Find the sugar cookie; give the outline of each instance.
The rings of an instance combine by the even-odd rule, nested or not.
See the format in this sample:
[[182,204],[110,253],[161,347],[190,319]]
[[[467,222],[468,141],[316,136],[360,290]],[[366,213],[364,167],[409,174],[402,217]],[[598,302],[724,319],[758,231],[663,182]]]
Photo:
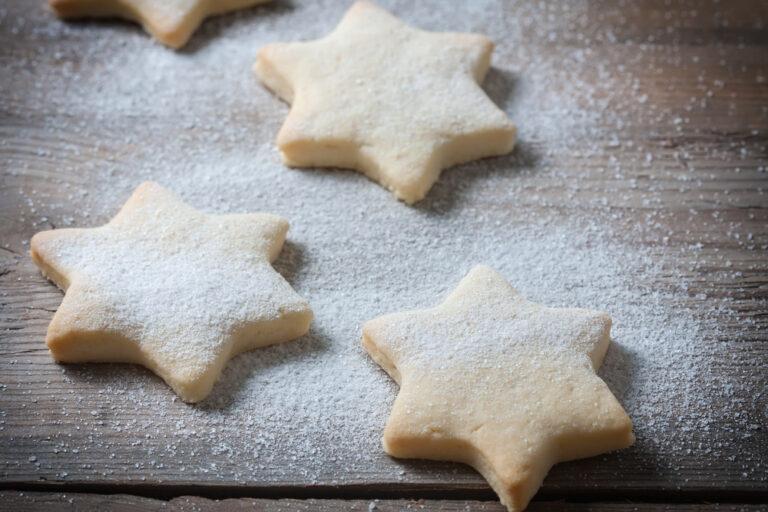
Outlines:
[[148,33],[165,45],[177,49],[184,45],[205,18],[268,1],[267,0],[60,0],[49,0],[50,7],[60,16],[64,18],[99,17],[120,17],[140,23]]
[[424,198],[443,168],[483,157],[509,153],[514,147],[515,128],[505,113],[495,106],[479,86],[489,67],[493,43],[484,36],[472,34],[432,33],[409,27],[370,2],[357,2],[351,7],[335,30],[325,38],[310,42],[269,44],[259,50],[255,71],[266,86],[293,106],[278,135],[277,142],[284,164],[295,167],[332,166],[356,169],[393,191],[398,198],[409,204]]
[[580,309],[557,309],[542,307],[523,298],[502,276],[488,266],[475,267],[441,305],[431,309],[392,314],[369,321],[363,327],[362,343],[374,360],[401,386],[384,432],[383,447],[392,456],[460,461],[472,465],[484,476],[510,511],[521,511],[536,492],[551,466],[557,462],[592,456],[633,444],[632,423],[605,383],[596,374],[609,344],[611,320],[605,313]]
[[144,365],[163,378],[185,402],[198,402],[208,395],[228,360],[240,352],[297,338],[307,331],[313,315],[308,305],[270,265],[283,245],[288,226],[287,219],[269,214],[208,215],[195,210],[155,183],[140,184],[118,214],[105,226],[88,229],[59,229],[37,233],[31,240],[31,256],[42,272],[67,293],[48,328],[46,343],[54,359],[64,362],[130,362]]

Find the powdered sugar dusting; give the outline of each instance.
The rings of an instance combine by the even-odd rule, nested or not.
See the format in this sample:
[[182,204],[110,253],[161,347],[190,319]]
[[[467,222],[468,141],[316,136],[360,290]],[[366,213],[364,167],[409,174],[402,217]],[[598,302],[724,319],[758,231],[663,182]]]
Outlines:
[[463,373],[478,369],[502,371],[514,378],[527,364],[535,368],[538,363],[530,359],[558,360],[561,374],[567,375],[572,369],[585,366],[594,352],[596,363],[600,361],[607,345],[610,323],[609,317],[601,312],[585,310],[543,308],[521,297],[502,276],[489,267],[481,265],[472,269],[448,298],[438,306],[425,310],[396,313],[375,319],[363,325],[363,333],[401,372],[408,367],[412,373],[430,375],[434,369],[448,369],[448,379],[453,381],[462,380]]
[[138,215],[130,234],[115,226],[60,234],[45,251],[44,260],[58,271],[67,273],[76,284],[71,298],[83,301],[82,308],[94,307],[96,329],[116,330],[137,341],[142,350],[155,354],[162,364],[182,364],[202,371],[217,358],[232,335],[244,326],[280,319],[287,311],[303,311],[307,306],[280,276],[270,268],[267,251],[259,251],[253,243],[239,248],[236,239],[246,234],[252,236],[264,219],[255,216],[249,221],[254,229],[239,230],[232,223],[209,217],[205,220],[184,216],[171,220],[168,205],[159,204],[148,217]]
[[[292,222],[287,243],[274,265],[316,312],[311,331],[301,340],[244,354],[231,361],[209,399],[195,408],[180,403],[162,382],[134,366],[85,365],[57,367],[45,353],[35,360],[35,372],[48,382],[16,387],[15,377],[3,377],[4,393],[29,393],[27,406],[2,417],[2,446],[34,447],[0,458],[3,471],[28,472],[33,478],[162,482],[183,475],[191,482],[245,483],[257,486],[277,482],[342,484],[367,481],[371,474],[384,481],[478,481],[475,473],[438,464],[419,465],[387,459],[378,442],[397,388],[360,347],[360,326],[384,313],[430,307],[447,295],[474,264],[485,263],[500,271],[525,298],[550,307],[581,307],[608,312],[613,320],[612,343],[600,373],[634,421],[637,445],[610,458],[629,460],[634,472],[668,475],[671,486],[706,484],[710,468],[690,467],[705,452],[720,471],[722,458],[739,456],[738,473],[725,475],[733,481],[765,481],[764,434],[766,399],[758,370],[720,368],[735,349],[732,338],[750,329],[749,319],[733,310],[729,293],[700,285],[700,273],[714,265],[719,279],[739,279],[725,264],[727,252],[681,242],[681,229],[702,229],[715,248],[726,235],[732,250],[765,250],[766,234],[733,222],[713,208],[731,199],[706,187],[719,171],[697,163],[706,157],[739,162],[744,192],[735,201],[747,209],[765,200],[756,172],[767,160],[755,145],[716,148],[662,146],[658,141],[693,129],[685,119],[721,106],[712,74],[702,73],[697,100],[652,101],[656,76],[683,57],[627,35],[609,33],[585,8],[489,2],[440,3],[380,2],[403,20],[423,29],[482,32],[498,44],[485,88],[518,127],[518,148],[512,156],[479,161],[445,172],[424,201],[410,208],[358,173],[324,170],[293,171],[280,165],[274,139],[288,109],[258,84],[250,69],[260,44],[318,38],[332,30],[346,6],[327,3],[263,6],[207,23],[179,54],[151,42],[141,30],[125,24],[63,24],[38,7],[17,7],[0,22],[40,45],[38,53],[16,56],[3,76],[7,87],[0,104],[20,120],[11,155],[4,158],[9,180],[29,172],[46,177],[37,188],[21,190],[20,222],[34,221],[35,228],[96,226],[108,220],[140,181],[156,180],[193,206],[211,213],[262,211],[283,215]],[[603,41],[620,36],[627,41],[609,53],[602,45],[588,46],[579,33]],[[133,456],[92,463],[104,453],[120,452],[115,445]],[[631,61],[649,71],[641,76],[618,67]],[[35,88],[41,78],[61,88]],[[42,134],[54,142],[38,149]],[[85,44],[97,36],[102,45]],[[755,271],[765,268],[756,256]],[[712,58],[705,47],[699,57]]]

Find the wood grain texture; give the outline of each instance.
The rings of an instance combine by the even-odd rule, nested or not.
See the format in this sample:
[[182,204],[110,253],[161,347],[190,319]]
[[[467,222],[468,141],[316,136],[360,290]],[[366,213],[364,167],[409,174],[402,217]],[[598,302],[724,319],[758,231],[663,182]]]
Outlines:
[[[289,499],[275,500],[246,498],[236,499],[213,500],[192,496],[184,496],[165,501],[126,495],[101,495],[70,493],[47,493],[6,491],[0,493],[0,509],[21,512],[32,511],[67,510],[76,511],[80,510],[120,512],[133,510],[183,512],[206,510],[228,512],[256,510],[266,512],[319,512],[345,510],[353,510],[373,512],[417,511],[474,512],[501,512],[507,509],[498,503],[481,501],[459,500],[304,500]],[[640,509],[650,511],[689,512],[756,512],[764,509],[764,505],[748,504],[682,504],[658,503],[650,505],[627,502],[583,503],[556,502],[533,502],[526,510],[530,512],[541,512],[555,510],[563,512],[634,512]]]
[[[645,95],[634,117],[622,125],[619,143],[606,138],[601,151],[580,151],[584,145],[594,147],[593,133],[572,133],[547,160],[552,140],[521,139],[517,155],[534,171],[520,179],[517,208],[527,208],[531,216],[567,216],[585,212],[608,219],[613,235],[653,253],[679,251],[679,256],[658,282],[645,285],[676,291],[678,304],[705,309],[709,297],[729,298],[731,309],[706,320],[718,325],[703,337],[724,347],[714,364],[714,374],[740,384],[721,399],[722,417],[706,431],[690,432],[675,454],[659,454],[651,440],[641,440],[631,450],[555,466],[539,495],[547,499],[593,497],[612,499],[685,496],[689,499],[752,499],[768,491],[768,136],[768,4],[748,1],[698,2],[646,0],[618,7],[614,2],[587,2],[571,11],[558,4],[558,24],[550,22],[544,6],[536,23],[513,27],[520,5],[506,4],[502,22],[524,34],[531,48],[552,57],[587,48],[596,65],[575,82],[599,83],[607,72],[627,90],[603,91],[578,99],[585,110],[607,109],[625,93]],[[138,28],[115,22],[76,26],[61,33],[49,27],[43,5],[18,0],[4,3],[0,17],[0,161],[3,167],[0,188],[0,486],[7,489],[70,485],[107,494],[111,485],[121,492],[174,496],[183,491],[210,496],[348,494],[415,496],[444,492],[475,493],[480,499],[494,499],[483,479],[466,467],[446,463],[408,462],[401,477],[401,466],[381,453],[372,465],[343,473],[355,460],[330,463],[308,482],[286,462],[241,480],[237,455],[224,451],[210,456],[216,471],[185,471],[183,460],[195,456],[199,441],[176,434],[181,413],[147,421],[147,411],[116,406],[102,391],[119,379],[153,382],[156,378],[143,369],[121,365],[60,366],[53,363],[44,345],[45,330],[63,295],[42,277],[27,257],[29,237],[41,229],[106,222],[115,206],[81,192],[98,176],[95,162],[111,162],[117,186],[129,191],[130,157],[151,139],[158,147],[185,133],[188,113],[178,110],[142,112],[140,104],[105,115],[96,109],[58,101],[58,71],[92,69],[94,78],[121,54],[121,38],[143,37]],[[483,178],[497,173],[504,160],[488,160],[466,173],[449,171],[443,175],[423,206],[437,213],[466,206],[470,196],[478,212],[509,208],[508,197]],[[22,510],[68,503],[77,508],[166,507],[148,498],[41,494],[7,494],[3,505]],[[232,99],[231,128],[247,133],[258,123],[269,135],[282,120],[287,109],[254,88],[253,97]],[[278,3],[208,22],[193,39],[186,59],[231,28],[258,21],[271,25],[291,11],[289,4]],[[518,80],[499,70],[516,69],[515,51],[499,41],[486,87],[511,98]],[[262,509],[333,510],[338,502],[247,500],[216,502],[224,510],[252,507]],[[670,505],[658,503],[639,507],[645,510],[762,510],[759,505]],[[501,510],[494,502],[427,502],[424,510]],[[636,510],[633,503],[558,504],[560,510]],[[180,460],[150,466],[148,459],[172,444]],[[170,502],[171,510],[215,505],[202,498],[183,498]],[[194,116],[219,115],[216,102],[197,102]],[[114,425],[139,424],[145,430],[134,436],[120,434]],[[406,501],[381,501],[375,510],[400,510]],[[126,135],[125,126],[145,126],[145,136]],[[344,502],[343,507],[366,509],[370,502]],[[103,52],[81,54],[87,45],[103,45]],[[441,20],[424,19],[425,28],[438,29]],[[80,427],[94,418],[99,421],[92,432]],[[533,503],[529,510],[550,510],[545,503]],[[93,449],[72,453],[71,446],[89,446]],[[670,408],[685,397],[669,397]],[[190,129],[205,136],[205,125]],[[256,98],[267,106],[256,110]]]

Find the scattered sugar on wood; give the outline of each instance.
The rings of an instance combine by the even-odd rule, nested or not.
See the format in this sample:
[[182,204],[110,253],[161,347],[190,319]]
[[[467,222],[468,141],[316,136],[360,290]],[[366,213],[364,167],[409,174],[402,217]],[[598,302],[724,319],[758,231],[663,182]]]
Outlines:
[[[196,407],[186,406],[151,372],[129,365],[56,365],[49,359],[16,354],[6,362],[0,396],[26,397],[24,401],[0,398],[1,470],[58,480],[156,482],[179,480],[259,484],[281,482],[337,484],[366,482],[372,470],[385,481],[478,481],[474,472],[439,464],[417,465],[386,458],[378,442],[397,388],[359,347],[360,324],[383,313],[433,306],[478,262],[494,266],[526,297],[545,306],[602,309],[613,317],[612,344],[600,373],[636,424],[636,446],[612,457],[642,460],[641,472],[669,474],[670,485],[706,484],[708,468],[688,466],[705,454],[719,472],[724,458],[740,460],[732,480],[765,481],[765,409],[764,369],[738,367],[736,335],[755,338],[755,319],[738,312],[737,300],[749,296],[742,273],[726,265],[732,251],[755,251],[754,273],[766,271],[758,253],[768,249],[765,229],[732,221],[720,206],[751,208],[764,203],[766,155],[757,138],[716,146],[678,139],[681,133],[706,133],[691,121],[724,112],[736,127],[743,113],[724,86],[756,77],[728,67],[722,46],[703,47],[697,61],[686,62],[674,41],[664,25],[649,40],[639,40],[629,24],[603,23],[603,14],[552,4],[501,5],[490,0],[454,7],[381,3],[404,20],[425,29],[481,32],[497,42],[493,62],[511,63],[490,71],[484,88],[518,125],[518,148],[512,157],[478,161],[445,172],[425,201],[412,208],[394,201],[387,192],[356,173],[327,170],[296,171],[281,167],[273,141],[288,109],[259,85],[250,68],[259,46],[268,42],[311,39],[328,34],[343,13],[345,5],[296,5],[290,10],[266,6],[207,22],[185,52],[175,53],[151,42],[139,28],[122,23],[62,24],[38,4],[0,8],[0,19],[17,37],[38,42],[37,51],[15,54],[3,76],[7,78],[0,104],[20,126],[1,142],[7,181],[31,172],[46,176],[33,191],[19,189],[19,222],[34,221],[36,228],[100,225],[109,219],[141,180],[157,180],[192,205],[212,213],[267,211],[287,216],[293,228],[275,266],[316,311],[311,333],[297,341],[244,354],[231,361],[209,400]],[[700,91],[692,98],[676,98],[663,77],[669,66],[689,68]],[[738,175],[739,196],[708,190],[711,182]],[[700,244],[686,245],[672,225],[702,232]],[[34,453],[13,450],[36,441]],[[30,266],[23,279],[40,279]],[[23,110],[32,98],[40,110]],[[51,308],[61,299],[52,288]],[[711,283],[732,282],[730,291]],[[100,45],[84,44],[98,36]]]

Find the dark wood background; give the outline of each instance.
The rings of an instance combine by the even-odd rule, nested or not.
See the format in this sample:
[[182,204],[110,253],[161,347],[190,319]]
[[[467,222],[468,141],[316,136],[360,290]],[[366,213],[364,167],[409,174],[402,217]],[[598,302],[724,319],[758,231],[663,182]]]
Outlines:
[[[634,179],[615,180],[595,172],[577,194],[574,204],[556,207],[618,212],[614,227],[652,248],[663,234],[672,233],[667,246],[682,247],[702,243],[701,265],[693,266],[684,250],[662,286],[672,287],[682,273],[689,287],[679,300],[694,306],[706,296],[729,296],[736,314],[716,317],[728,347],[716,366],[747,383],[733,396],[760,421],[749,440],[723,448],[716,458],[705,449],[680,456],[680,470],[673,474],[657,471],[652,455],[640,449],[623,456],[592,459],[556,466],[528,510],[602,511],[667,510],[767,510],[768,500],[768,270],[768,2],[742,0],[711,2],[644,0],[636,2],[573,2],[573,9],[586,19],[582,33],[561,33],[555,42],[542,43],[543,51],[556,51],[558,45],[583,44],[607,56],[627,43],[652,45],[658,54],[676,58],[643,57],[630,62],[648,95],[645,106],[667,113],[663,121],[653,122],[641,117],[623,133],[653,153],[655,166],[638,172]],[[260,485],[244,485],[210,476],[204,480],[190,480],[183,472],[107,472],[100,479],[83,470],[83,459],[55,466],[38,454],[43,471],[18,462],[55,430],[68,429],[78,437],[76,412],[33,431],[36,414],[45,414],[46,405],[69,390],[49,388],[45,383],[61,379],[43,343],[47,326],[61,299],[61,293],[44,280],[27,256],[29,239],[40,227],[23,201],[32,190],[55,196],[61,179],[79,182],[89,179],[76,170],[87,159],[70,156],[65,163],[50,156],[59,142],[45,127],[50,116],[67,116],[39,102],[39,95],[23,92],[61,86],[50,82],[45,68],[58,65],[50,56],[57,52],[75,53],[83,44],[101,44],[99,39],[55,37],[36,32],[29,25],[47,9],[33,0],[13,0],[0,5],[0,160],[2,167],[0,197],[0,508],[8,510],[93,509],[116,510],[145,509],[190,510],[200,507],[233,510],[252,508],[267,510],[503,510],[484,481],[469,471],[438,477],[391,482],[375,467],[344,480],[330,473],[324,481],[308,483],[279,471],[266,475]],[[704,96],[698,79],[703,69],[717,86],[705,109],[686,110],[690,98]],[[577,154],[566,160],[571,170],[583,173],[605,165],[604,155]],[[204,25],[192,42],[220,36],[237,17],[229,14]],[[668,173],[695,165],[697,185],[683,191]],[[563,185],[555,180],[536,184],[540,203],[557,197]],[[649,207],[665,211],[658,224],[639,231],[629,228],[642,221]],[[131,457],[130,438],[117,437],[108,441],[117,457]],[[624,145],[611,154],[630,168],[637,160],[636,152]],[[112,467],[108,453],[88,454],[90,467]],[[119,138],[108,121],[93,115],[88,122],[104,123],[105,137]],[[121,32],[139,30],[121,23],[101,22],[105,33],[117,27]],[[735,228],[726,230],[711,223],[713,211]],[[607,204],[594,201],[602,190],[614,191]],[[728,436],[729,424],[725,419],[711,429]],[[646,208],[648,190],[655,190],[656,203]],[[608,26],[613,37],[599,38],[589,31],[605,33]],[[743,471],[745,459],[755,464],[748,473]],[[286,113],[283,107],[273,113],[277,119]],[[488,205],[497,200],[489,188]],[[66,215],[66,201],[56,215]],[[704,444],[710,434],[697,433]],[[98,148],[86,158],[99,158]],[[515,16],[511,3],[506,16]],[[669,122],[679,116],[685,123]],[[56,477],[63,469],[68,478]],[[87,400],[102,401],[96,394]]]

